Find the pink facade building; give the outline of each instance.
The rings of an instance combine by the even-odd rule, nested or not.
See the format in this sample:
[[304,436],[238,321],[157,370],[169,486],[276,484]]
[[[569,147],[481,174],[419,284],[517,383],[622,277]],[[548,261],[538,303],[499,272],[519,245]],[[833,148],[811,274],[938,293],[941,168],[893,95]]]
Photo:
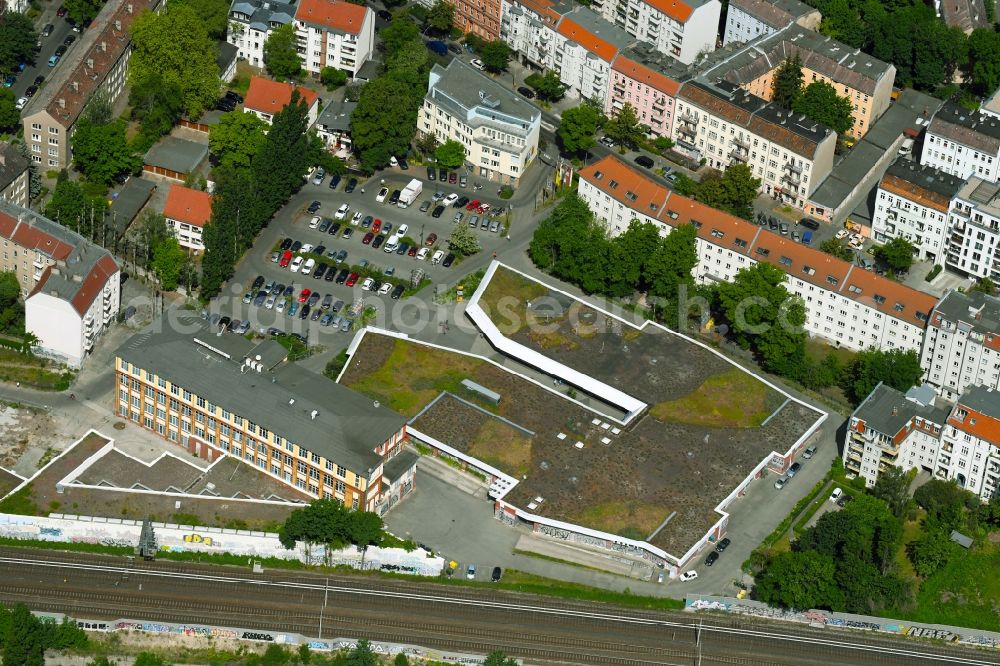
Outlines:
[[674,69],[663,70],[663,63],[655,62],[655,69],[642,62],[645,58],[642,53],[630,49],[616,57],[612,66],[610,91],[606,98],[605,113],[615,115],[627,102],[635,109],[640,123],[648,128],[648,135],[652,138],[670,136],[674,117],[675,98],[680,87],[680,82],[662,72]]

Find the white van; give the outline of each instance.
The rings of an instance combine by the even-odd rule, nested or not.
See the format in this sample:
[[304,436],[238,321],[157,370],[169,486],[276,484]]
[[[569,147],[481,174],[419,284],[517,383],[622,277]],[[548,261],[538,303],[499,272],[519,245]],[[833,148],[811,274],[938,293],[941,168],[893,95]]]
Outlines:
[[437,264],[441,262],[445,255],[444,251],[439,249],[434,254],[431,260],[431,264]]
[[311,274],[316,264],[316,260],[313,258],[309,258],[301,268],[300,272],[303,276],[307,276]]
[[296,256],[292,261],[290,265],[290,271],[294,273],[294,272],[298,272],[303,263],[303,258],[300,256]]
[[428,256],[432,249],[428,247],[423,247],[425,248],[421,248],[416,257],[419,260],[426,260]]
[[398,234],[392,234],[388,239],[385,244],[383,249],[385,253],[392,253],[398,248],[400,237]]

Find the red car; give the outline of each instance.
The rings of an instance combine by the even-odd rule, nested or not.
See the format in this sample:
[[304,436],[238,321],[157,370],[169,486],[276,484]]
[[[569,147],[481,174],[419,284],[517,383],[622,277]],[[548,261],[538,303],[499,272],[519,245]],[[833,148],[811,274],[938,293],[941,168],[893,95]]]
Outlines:
[[411,257],[415,257],[417,253],[418,248],[414,245],[409,248],[407,252],[407,256]]
[[304,288],[300,294],[298,298],[298,303],[303,303],[307,301],[312,293],[310,289]]
[[371,243],[373,238],[374,238],[374,234],[372,232],[368,232],[363,238],[362,241],[363,244],[367,245]]
[[355,286],[360,276],[355,272],[351,272],[346,281],[346,286],[351,287]]
[[466,209],[470,211],[475,209],[478,208],[481,203],[480,200],[476,199],[469,203],[466,207]]
[[376,234],[380,232],[381,228],[382,222],[380,219],[375,219],[373,224],[371,228],[371,231]]
[[429,247],[433,245],[437,241],[438,235],[432,232],[425,240],[425,245]]
[[282,255],[279,262],[279,266],[283,268],[288,267],[293,257],[293,253],[286,250]]
[[56,15],[59,17],[63,17],[67,14],[67,10],[64,6],[60,6],[57,11]]
[[450,174],[449,172],[448,182],[451,184],[455,184],[457,181],[457,176],[455,172],[451,172]]

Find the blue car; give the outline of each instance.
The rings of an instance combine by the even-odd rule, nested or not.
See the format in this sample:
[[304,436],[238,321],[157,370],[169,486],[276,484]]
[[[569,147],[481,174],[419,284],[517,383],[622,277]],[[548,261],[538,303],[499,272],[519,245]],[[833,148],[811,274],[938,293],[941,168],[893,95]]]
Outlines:
[[288,316],[293,316],[297,313],[299,308],[299,304],[297,301],[293,301],[289,307],[287,313]]
[[49,58],[48,63],[49,68],[50,67],[54,67],[56,65],[60,58],[61,57],[57,55],[53,55]]

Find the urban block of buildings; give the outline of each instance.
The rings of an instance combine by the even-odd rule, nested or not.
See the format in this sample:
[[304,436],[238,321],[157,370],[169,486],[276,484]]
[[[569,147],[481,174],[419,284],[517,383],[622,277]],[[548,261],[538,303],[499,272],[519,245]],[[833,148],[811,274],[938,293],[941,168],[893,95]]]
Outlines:
[[317,77],[323,68],[332,67],[346,72],[351,78],[355,78],[362,67],[370,58],[374,49],[374,11],[369,7],[340,0],[299,0],[295,18],[297,49],[302,59],[304,69]]
[[933,117],[925,132],[920,160],[921,164],[933,167],[963,179],[974,177],[996,182],[1000,177],[1000,117],[989,113],[969,111],[953,103],[946,103]]
[[750,42],[761,37],[770,35],[793,24],[812,30],[817,30],[822,17],[818,10],[798,0],[730,0],[723,37],[723,46]]
[[720,21],[721,3],[717,0],[597,0],[590,3],[590,7],[607,21],[618,26],[637,39],[654,45],[657,50],[674,58],[684,64],[691,64],[700,56],[714,50]]
[[912,243],[918,259],[943,264],[949,244],[950,226],[949,210],[952,200],[964,183],[961,179],[932,167],[922,166],[912,160],[899,158],[889,166],[878,185],[872,223],[872,237],[876,242],[885,243],[899,236]]
[[806,328],[809,334],[848,349],[862,350],[870,347],[920,351],[925,327],[937,298],[916,290],[741,219],[677,194],[614,156],[610,155],[580,170],[579,194],[612,236],[625,232],[632,220],[654,223],[665,234],[679,224],[692,223],[698,229],[696,279],[701,282],[731,281],[738,271],[761,261],[775,265],[787,274],[786,289],[802,298],[806,309]]
[[318,120],[320,100],[316,92],[306,88],[257,76],[252,76],[244,102],[244,112],[251,113],[267,123],[271,124],[275,115],[291,102],[293,92],[297,92],[302,102],[308,106],[307,119],[307,126],[310,127]]
[[205,226],[209,223],[212,213],[212,202],[211,195],[206,192],[193,189],[177,184],[172,184],[168,193],[163,212],[168,229],[176,236],[181,247],[197,253],[204,251],[203,232]]
[[924,373],[923,380],[947,400],[954,400],[975,384],[1000,390],[1000,298],[989,296],[978,291],[966,293],[951,291],[938,302],[931,314],[925,334],[921,355],[921,366]]
[[0,237],[3,243],[0,271],[14,273],[20,285],[25,307],[25,329],[38,337],[36,352],[78,368],[86,355],[92,351],[98,337],[112,324],[120,309],[120,281],[118,265],[107,251],[72,231],[28,209],[0,200]]
[[250,341],[238,335],[213,328],[208,322],[187,314],[159,320],[117,349],[115,413],[209,461],[228,454],[239,458],[274,478],[313,497],[340,500],[345,506],[382,514],[413,489],[417,455],[403,450],[407,437],[404,417],[329,379],[286,362],[287,350],[274,340]]
[[0,146],[0,199],[21,207],[27,207],[29,202],[29,162],[14,145],[8,142],[2,142]]
[[466,162],[472,165],[478,175],[492,181],[515,185],[537,155],[541,118],[541,111],[529,102],[460,60],[454,58],[446,68],[436,64],[431,70],[427,94],[418,114],[417,127],[418,134],[433,136],[440,143],[450,140],[458,141],[465,147]]
[[113,0],[105,5],[91,25],[82,35],[73,55],[67,54],[66,58],[79,58],[74,62],[65,62],[32,99],[22,116],[23,134],[33,162],[45,170],[58,170],[67,167],[71,161],[70,137],[74,126],[87,103],[94,94],[101,93],[113,105],[125,87],[131,48],[130,28],[136,16],[143,11],[156,8],[160,0]]
[[230,8],[227,35],[227,41],[238,48],[238,57],[253,66],[260,68],[264,67],[264,44],[274,29],[292,23],[296,8],[295,2],[287,3],[274,0],[234,0]]
[[952,199],[950,210],[950,233],[946,262],[947,268],[976,280],[983,279],[992,280],[995,285],[1000,286],[1000,183],[983,180],[976,177],[970,177]]
[[880,473],[890,466],[921,470],[938,479],[953,480],[961,487],[977,495],[984,501],[990,500],[1000,485],[1000,392],[991,387],[973,386],[962,392],[953,407],[937,406],[935,392],[928,387],[914,387],[904,394],[880,383],[851,416],[846,433],[843,451],[844,468],[864,479],[868,488],[875,484]]

